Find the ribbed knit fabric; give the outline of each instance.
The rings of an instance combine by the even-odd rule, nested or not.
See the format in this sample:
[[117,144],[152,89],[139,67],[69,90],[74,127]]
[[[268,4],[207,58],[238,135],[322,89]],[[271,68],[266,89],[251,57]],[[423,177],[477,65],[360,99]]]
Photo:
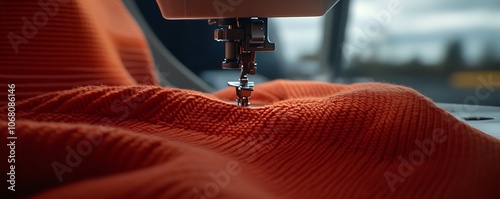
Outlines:
[[[154,73],[152,59],[145,40],[143,34],[128,13],[120,0],[15,0],[11,1],[0,1],[0,85],[16,84],[18,88],[17,95],[19,100],[27,98],[52,91],[64,90],[87,85],[133,85],[137,84],[152,85],[157,85],[157,79]],[[6,96],[6,89],[0,89],[0,96]],[[0,105],[5,105],[7,98],[0,98]]]
[[[308,82],[276,81],[257,86],[255,94],[256,102],[272,104],[262,108],[243,108],[228,104],[219,99],[233,99],[232,88],[212,95],[177,89],[146,86],[118,87],[86,87],[40,96],[17,104],[16,188],[18,192],[39,198],[500,198],[500,141],[481,132],[459,121],[413,90],[399,86],[372,83],[368,84],[342,85]],[[0,122],[3,137],[7,136],[5,122]],[[0,120],[6,120],[6,114],[1,113]],[[11,193],[3,187],[2,195]],[[2,157],[7,157],[6,151],[2,149]]]
[[[366,84],[342,85],[308,82],[277,81],[257,86],[252,98],[252,103],[269,105],[262,108],[243,108],[225,103],[235,99],[234,89],[227,89],[212,95],[179,89],[143,86],[137,84],[157,84],[146,42],[119,0],[43,0],[39,2],[56,2],[48,11],[35,0],[0,1],[0,84],[6,87],[0,90],[0,103],[6,104],[8,83],[16,84],[16,144],[15,151],[16,193],[7,189],[8,167],[3,162],[0,198],[32,197],[37,198],[245,198],[298,198],[500,198],[500,141],[485,134],[459,121],[413,90],[403,87],[385,84]],[[8,137],[6,107],[0,108],[0,130],[2,139]],[[14,48],[7,36],[11,33],[28,40]],[[7,158],[10,152],[5,144],[0,151],[1,157]],[[37,23],[37,30],[23,29],[25,23]],[[47,12],[47,23],[43,23],[43,16],[39,12]],[[38,22],[33,22],[33,15],[40,15]],[[103,84],[108,86],[78,86]]]

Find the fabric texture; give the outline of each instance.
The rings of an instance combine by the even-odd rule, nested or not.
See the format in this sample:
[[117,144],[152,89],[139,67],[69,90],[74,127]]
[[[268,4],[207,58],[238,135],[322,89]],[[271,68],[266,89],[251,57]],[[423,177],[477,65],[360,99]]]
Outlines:
[[[7,182],[2,180],[1,198],[285,198],[500,198],[500,141],[461,122],[412,89],[394,85],[373,83],[346,85],[311,82],[279,81],[258,85],[252,96],[252,103],[268,105],[261,108],[243,108],[226,103],[235,99],[234,90],[230,88],[211,94],[179,89],[158,87],[150,54],[142,34],[119,0],[18,0],[14,1],[0,1],[0,34],[5,36],[0,41],[0,85],[16,83],[16,137],[15,144],[16,192],[9,191]],[[0,108],[0,130],[2,137],[7,138],[7,107]],[[4,145],[0,151],[2,157],[8,157],[10,148]],[[7,165],[2,162],[1,173],[9,173]],[[6,88],[0,90],[0,96],[7,96]],[[0,98],[0,103],[5,104],[7,98]]]
[[[255,101],[272,104],[262,108],[242,108],[223,102],[235,98],[231,88],[212,95],[185,90],[147,86],[115,87],[102,86],[81,88],[43,95],[17,104],[16,188],[29,196],[36,198],[500,198],[500,141],[481,132],[459,121],[413,90],[403,87],[377,83],[346,85],[306,82],[275,81],[256,87]],[[5,138],[6,122],[1,122],[0,127]],[[1,120],[6,120],[5,114],[0,114]],[[3,157],[7,155],[2,149]]]
[[[17,92],[17,96],[20,100],[49,92],[70,89],[81,86],[94,85],[159,85],[155,73],[151,55],[144,36],[129,14],[120,0],[16,0],[14,1],[0,1],[0,46],[0,85],[15,84],[20,88]],[[6,89],[0,89],[0,95],[7,96]],[[2,107],[7,102],[6,98],[1,98],[0,103]]]

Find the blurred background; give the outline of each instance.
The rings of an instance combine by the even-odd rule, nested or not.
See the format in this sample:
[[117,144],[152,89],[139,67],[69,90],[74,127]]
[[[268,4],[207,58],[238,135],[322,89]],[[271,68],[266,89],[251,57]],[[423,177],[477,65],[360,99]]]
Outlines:
[[[409,0],[342,0],[324,17],[272,18],[269,23],[270,41],[276,43],[276,52],[257,53],[258,75],[250,78],[257,83],[277,79],[310,80],[343,83],[367,82],[372,81],[393,83],[412,87],[437,102],[462,104],[500,106],[500,0],[442,0],[438,1],[426,0],[413,1]],[[179,61],[215,89],[227,88],[227,81],[237,80],[239,71],[222,70],[221,63],[224,57],[224,44],[213,41],[213,30],[219,27],[208,25],[207,20],[163,20],[155,1],[147,1],[135,0],[147,22],[161,41]]]

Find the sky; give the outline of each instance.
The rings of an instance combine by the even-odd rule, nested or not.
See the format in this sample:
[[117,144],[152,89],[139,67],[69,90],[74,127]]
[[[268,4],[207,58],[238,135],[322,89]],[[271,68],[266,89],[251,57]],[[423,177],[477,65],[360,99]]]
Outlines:
[[[357,50],[353,53],[346,53],[351,58],[355,56],[368,60],[376,60],[384,62],[403,63],[415,59],[427,64],[439,63],[443,58],[447,44],[454,40],[460,40],[463,45],[463,54],[467,63],[472,64],[479,62],[483,56],[487,45],[493,50],[496,55],[500,58],[500,0],[351,0],[345,41],[344,46],[354,46]],[[324,21],[323,17],[309,17],[305,18],[281,18],[271,19],[272,27],[276,28],[279,36],[276,46],[290,62],[298,61],[300,55],[317,53],[321,48],[323,40]],[[390,13],[391,18],[381,25],[377,20],[376,13]],[[398,4],[399,12],[389,12],[390,2]],[[367,45],[363,45],[356,40],[369,33]]]
[[[391,19],[382,25],[378,25],[379,29],[371,29],[372,34],[369,38],[370,43],[367,47],[362,46],[356,55],[365,59],[375,59],[381,61],[400,63],[416,58],[425,63],[432,64],[440,62],[444,56],[447,43],[453,40],[460,40],[464,47],[463,54],[467,63],[472,64],[477,63],[483,56],[487,44],[495,50],[495,54],[500,55],[500,17],[500,0],[373,0],[352,0],[351,3],[346,42],[347,45],[356,45],[357,39],[367,32],[366,27],[374,23],[379,24],[373,13],[390,13]],[[390,1],[399,3],[399,12],[388,12]]]
[[270,21],[272,24],[269,31],[275,31],[278,35],[279,41],[273,41],[273,37],[269,37],[272,42],[276,42],[276,51],[284,54],[286,61],[295,62],[299,60],[301,55],[314,54],[320,50],[324,35],[323,33],[324,29],[324,17],[294,17],[292,18],[271,18]]

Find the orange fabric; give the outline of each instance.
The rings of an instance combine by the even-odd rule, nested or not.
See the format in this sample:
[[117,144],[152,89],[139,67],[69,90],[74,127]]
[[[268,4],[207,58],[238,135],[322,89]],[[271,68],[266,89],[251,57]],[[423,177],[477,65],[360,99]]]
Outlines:
[[[22,0],[8,1],[2,0],[0,4],[0,75],[0,85],[15,84],[20,88],[17,92],[18,99],[24,99],[53,91],[64,90],[87,85],[134,85],[138,83],[148,85],[158,85],[151,56],[142,33],[122,4],[120,0]],[[0,95],[6,96],[6,89],[0,89]],[[5,105],[6,99],[1,97],[0,105]]]
[[[500,198],[500,141],[462,123],[413,90],[398,86],[383,84],[369,84],[341,85],[307,82],[276,81],[257,86],[255,96],[259,102],[273,104],[263,108],[250,109],[230,105],[220,100],[234,98],[229,89],[212,96],[196,92],[177,89],[146,86],[118,87],[86,87],[40,96],[17,104],[16,188],[18,192],[39,198]],[[1,122],[2,136],[6,137],[6,123]],[[6,113],[1,113],[0,120],[6,120]],[[4,187],[1,194],[11,194]],[[8,155],[2,149],[2,158]]]
[[[150,55],[143,37],[118,0],[103,1],[99,0],[42,0],[41,2],[57,2],[58,11],[34,32],[25,43],[19,44],[17,54],[8,38],[0,39],[0,84],[16,83],[16,192],[10,192],[4,174],[0,198],[32,197],[37,198],[500,198],[500,141],[474,129],[456,119],[413,90],[403,87],[385,84],[366,84],[342,85],[308,82],[277,81],[257,86],[251,102],[271,105],[263,108],[249,109],[229,105],[221,100],[234,100],[234,90],[228,88],[213,95],[178,89],[136,85],[141,84],[157,84],[153,72]],[[23,34],[24,17],[29,20],[40,11],[49,13],[34,0],[0,1],[0,35]],[[3,138],[7,138],[7,111],[4,106],[0,112],[0,131]],[[0,156],[7,158],[10,152],[4,144]],[[10,172],[3,162],[1,170],[3,174]],[[50,91],[59,91],[32,98],[27,98]],[[0,89],[0,96],[7,96],[6,89]],[[79,85],[109,85],[91,86],[70,89]]]

